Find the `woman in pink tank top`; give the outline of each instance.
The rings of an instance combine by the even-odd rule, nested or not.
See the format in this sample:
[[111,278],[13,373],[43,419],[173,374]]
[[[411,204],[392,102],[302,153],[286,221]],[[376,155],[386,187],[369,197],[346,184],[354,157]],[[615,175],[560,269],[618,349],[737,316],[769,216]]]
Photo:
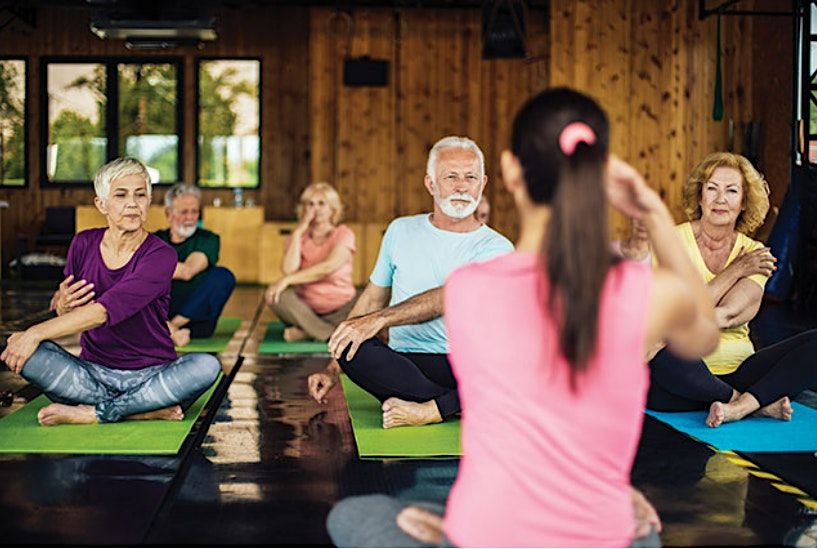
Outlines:
[[[524,106],[514,120],[511,151],[502,152],[501,165],[505,187],[513,196],[520,218],[520,234],[515,253],[461,268],[448,277],[445,288],[445,316],[451,364],[458,381],[462,410],[462,461],[442,519],[423,505],[403,505],[379,496],[352,497],[335,506],[328,519],[329,534],[338,546],[416,546],[420,544],[470,546],[623,546],[659,542],[660,520],[651,505],[630,484],[630,471],[639,439],[648,381],[644,355],[660,339],[687,355],[701,356],[713,350],[719,340],[710,298],[679,242],[667,208],[633,168],[608,154],[608,117],[590,97],[562,87],[540,93]],[[606,214],[608,204],[645,224],[659,267],[653,272],[646,265],[619,261],[610,253]]]

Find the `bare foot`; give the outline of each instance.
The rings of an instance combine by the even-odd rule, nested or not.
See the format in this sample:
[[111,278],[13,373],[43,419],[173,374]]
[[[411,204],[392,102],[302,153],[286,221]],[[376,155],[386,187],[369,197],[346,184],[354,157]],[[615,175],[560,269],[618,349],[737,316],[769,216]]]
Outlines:
[[190,340],[190,330],[186,328],[181,328],[171,332],[171,338],[173,341],[175,346],[179,347],[183,347],[189,344]]
[[789,397],[785,396],[771,404],[759,409],[756,413],[763,416],[774,418],[786,421],[792,420],[793,410]]
[[410,506],[405,508],[397,515],[396,520],[397,525],[407,534],[424,543],[436,546],[442,542],[443,536],[442,524],[443,520],[441,516],[416,506]]
[[423,425],[442,422],[442,418],[436,404],[433,400],[421,403],[406,401],[393,397],[386,400],[382,405],[383,415],[383,428],[387,429],[400,426],[419,425]]
[[717,401],[712,403],[708,416],[706,419],[706,425],[713,428],[718,427],[724,422],[725,418],[725,412],[724,407],[729,405]]
[[129,420],[160,420],[179,421],[184,419],[184,414],[179,404],[164,408],[128,416],[124,419]]
[[86,405],[76,405],[76,406],[53,403],[39,410],[38,415],[38,421],[43,426],[51,426],[61,424],[92,424],[98,422],[96,415],[94,406]]
[[283,333],[283,339],[287,342],[291,342],[302,341],[308,339],[308,334],[300,328],[295,326],[286,327]]

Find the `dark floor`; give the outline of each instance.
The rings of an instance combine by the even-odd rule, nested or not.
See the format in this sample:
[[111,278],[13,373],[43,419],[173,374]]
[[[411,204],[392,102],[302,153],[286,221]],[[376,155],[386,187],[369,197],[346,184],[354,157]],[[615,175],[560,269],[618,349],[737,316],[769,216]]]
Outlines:
[[[262,545],[309,546],[329,545],[323,522],[332,504],[343,496],[381,491],[409,500],[444,501],[457,471],[457,460],[367,461],[358,460],[341,391],[333,391],[324,407],[310,401],[306,394],[305,377],[324,366],[326,358],[279,358],[255,354],[266,316],[254,328],[251,324],[262,291],[257,288],[239,288],[224,313],[246,319],[228,351],[219,355],[230,383],[222,400],[207,411],[177,457],[0,455],[0,539],[3,545]],[[664,546],[817,546],[817,457],[812,453],[745,456],[716,452],[648,417],[633,474],[634,483],[647,494],[662,515]],[[0,318],[6,334],[32,321],[48,303],[48,292],[4,292],[0,298]],[[815,323],[793,314],[788,306],[765,306],[752,331],[759,344],[768,344]],[[10,372],[0,372],[0,391],[11,389],[18,394],[12,408],[0,409],[1,416],[34,395]]]

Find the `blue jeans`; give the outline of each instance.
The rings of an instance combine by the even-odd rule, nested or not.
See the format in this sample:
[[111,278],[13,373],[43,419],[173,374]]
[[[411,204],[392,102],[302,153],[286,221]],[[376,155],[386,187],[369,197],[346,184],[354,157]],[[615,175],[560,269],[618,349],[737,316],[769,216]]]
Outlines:
[[191,330],[191,338],[203,338],[210,337],[214,331],[219,317],[236,284],[236,279],[232,272],[225,267],[215,266],[204,272],[195,289],[183,303],[171,303],[169,316],[171,320],[177,313],[191,320],[185,327]]
[[43,341],[26,363],[20,375],[39,388],[54,402],[72,405],[84,404],[95,406],[97,419],[101,423],[117,422],[128,416],[159,409],[178,404],[185,410],[215,381],[221,369],[219,361],[215,356],[204,353],[191,353],[183,355],[169,363],[152,366],[137,370],[119,370],[93,363],[74,356],[52,341]]
[[[407,503],[383,494],[374,494],[346,498],[337,503],[327,517],[327,531],[334,544],[338,547],[407,547],[411,548],[434,547],[454,547],[445,536],[439,545],[426,544],[405,533],[396,523],[396,517],[406,506],[415,505],[438,515],[444,515],[444,509],[442,505],[427,502]],[[634,539],[629,547],[661,547],[660,537],[653,529],[646,537]]]

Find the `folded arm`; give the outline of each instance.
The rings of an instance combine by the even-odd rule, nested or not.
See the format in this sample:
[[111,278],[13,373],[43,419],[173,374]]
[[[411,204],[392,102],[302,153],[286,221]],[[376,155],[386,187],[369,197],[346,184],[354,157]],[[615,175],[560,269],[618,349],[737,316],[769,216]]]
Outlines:
[[184,262],[178,262],[173,274],[173,280],[177,280],[188,281],[203,271],[208,267],[209,263],[207,256],[202,252],[197,251],[191,253]]
[[753,319],[759,310],[763,295],[763,288],[753,280],[746,278],[742,278],[725,294],[715,308],[716,320],[720,329],[733,328],[746,323]]

